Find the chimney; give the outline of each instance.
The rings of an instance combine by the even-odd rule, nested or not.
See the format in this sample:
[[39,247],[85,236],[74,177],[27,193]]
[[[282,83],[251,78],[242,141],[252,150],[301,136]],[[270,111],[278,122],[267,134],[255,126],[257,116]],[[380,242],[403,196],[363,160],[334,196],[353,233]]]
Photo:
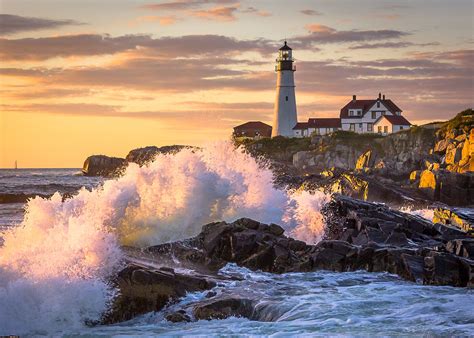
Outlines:
[[353,101],[356,101],[356,95],[353,95]]
[[383,100],[385,100],[385,93],[383,96]]
[[381,93],[379,92],[378,98],[380,101],[381,97]]

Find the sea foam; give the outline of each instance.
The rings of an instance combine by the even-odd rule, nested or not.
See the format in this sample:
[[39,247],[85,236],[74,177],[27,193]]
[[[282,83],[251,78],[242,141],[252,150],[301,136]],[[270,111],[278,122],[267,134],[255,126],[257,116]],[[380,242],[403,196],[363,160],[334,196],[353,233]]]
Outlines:
[[122,177],[107,181],[100,187],[91,191],[83,189],[74,197],[63,201],[58,193],[50,199],[35,198],[28,203],[24,221],[12,230],[4,234],[4,244],[0,251],[0,334],[49,333],[84,325],[85,321],[99,319],[115,292],[107,285],[107,278],[121,267],[122,255],[119,245],[148,246],[190,237],[199,233],[202,225],[217,220],[232,221],[241,217],[249,217],[262,222],[281,224],[291,236],[313,243],[321,238],[324,227],[319,209],[330,199],[324,193],[290,192],[276,189],[273,185],[273,175],[270,169],[240,149],[236,150],[230,142],[221,142],[208,145],[202,149],[185,149],[175,154],[160,155],[146,167],[130,164]]

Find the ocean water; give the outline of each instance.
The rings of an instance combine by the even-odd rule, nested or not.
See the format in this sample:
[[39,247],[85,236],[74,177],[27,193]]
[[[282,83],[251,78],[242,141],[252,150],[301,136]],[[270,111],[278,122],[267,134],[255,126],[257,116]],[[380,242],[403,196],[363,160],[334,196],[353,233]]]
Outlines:
[[[241,217],[250,217],[266,223],[274,222],[283,225],[288,235],[313,243],[319,241],[325,229],[320,210],[330,197],[322,193],[294,192],[278,190],[273,187],[273,173],[250,156],[226,143],[216,143],[198,151],[186,149],[174,155],[162,155],[146,168],[131,164],[122,178],[108,180],[79,176],[77,169],[0,170],[0,196],[4,196],[0,208],[0,334],[41,335],[69,334],[91,336],[102,335],[196,335],[209,336],[231,334],[267,335],[304,334],[367,335],[424,334],[433,335],[474,334],[472,307],[474,300],[473,290],[444,287],[426,287],[406,282],[387,274],[317,272],[300,274],[271,275],[228,266],[220,273],[244,276],[244,281],[217,287],[243,294],[249,290],[258,292],[263,315],[254,321],[240,318],[174,324],[163,321],[163,312],[149,314],[122,324],[89,328],[84,323],[99,319],[117,292],[108,283],[109,278],[121,269],[123,257],[121,245],[146,246],[190,237],[198,233],[202,225],[217,220],[232,221]],[[201,292],[187,295],[180,305],[198,300],[204,296]],[[51,196],[23,199],[27,195]]]
[[23,218],[25,205],[28,198],[32,196],[50,196],[57,192],[66,195],[76,194],[82,187],[90,190],[98,186],[104,180],[99,177],[90,177],[82,176],[79,169],[0,169],[0,228],[4,228],[21,222]]

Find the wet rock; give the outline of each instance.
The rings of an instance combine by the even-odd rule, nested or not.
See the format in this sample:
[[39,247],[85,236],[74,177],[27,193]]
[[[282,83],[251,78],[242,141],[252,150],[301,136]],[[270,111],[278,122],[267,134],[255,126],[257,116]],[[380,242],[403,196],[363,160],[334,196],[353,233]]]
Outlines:
[[193,307],[193,314],[196,319],[201,320],[224,319],[230,317],[239,317],[252,318],[254,311],[255,301],[249,298],[245,298],[235,295],[225,295],[221,297],[199,303]]
[[181,322],[191,322],[191,318],[189,315],[188,316],[184,310],[181,310],[177,311],[167,315],[165,318],[169,321],[174,323]]
[[188,292],[202,291],[213,288],[216,284],[213,280],[206,276],[180,274],[164,270],[156,270],[130,265],[121,271],[113,282],[120,292],[114,300],[113,304],[109,312],[105,314],[102,320],[102,324],[109,324],[128,320],[138,315],[153,311],[159,311],[166,305],[182,297]]

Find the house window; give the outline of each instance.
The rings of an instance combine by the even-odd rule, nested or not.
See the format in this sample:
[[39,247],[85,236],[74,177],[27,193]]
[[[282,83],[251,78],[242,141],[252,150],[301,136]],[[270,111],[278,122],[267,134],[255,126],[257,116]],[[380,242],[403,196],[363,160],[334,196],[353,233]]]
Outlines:
[[286,95],[285,100],[288,101],[288,96],[287,97]]
[[373,123],[367,123],[367,131],[368,131],[372,132],[373,130]]
[[348,130],[352,131],[355,131],[355,124],[353,123],[350,124],[350,129]]
[[380,102],[377,102],[377,108],[381,107],[380,106]]
[[382,126],[378,126],[378,133],[382,133]]
[[361,123],[359,123],[359,129],[363,129],[363,124]]
[[384,133],[388,133],[388,126],[384,126]]
[[372,111],[371,115],[372,113],[372,119],[376,119],[376,114],[378,114],[374,111]]

